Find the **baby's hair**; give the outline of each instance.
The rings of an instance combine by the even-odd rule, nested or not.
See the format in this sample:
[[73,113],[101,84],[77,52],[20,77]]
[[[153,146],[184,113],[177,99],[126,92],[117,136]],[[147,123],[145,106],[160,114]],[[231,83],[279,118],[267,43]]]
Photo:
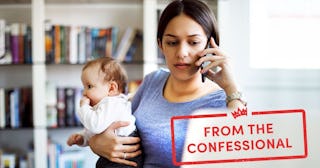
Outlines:
[[101,57],[87,62],[82,69],[82,71],[91,66],[96,66],[96,65],[100,66],[100,70],[104,73],[104,78],[105,82],[114,81],[118,84],[119,92],[124,93],[126,93],[127,89],[127,85],[128,79],[127,74],[125,70],[121,65],[121,64],[112,58],[108,57]]

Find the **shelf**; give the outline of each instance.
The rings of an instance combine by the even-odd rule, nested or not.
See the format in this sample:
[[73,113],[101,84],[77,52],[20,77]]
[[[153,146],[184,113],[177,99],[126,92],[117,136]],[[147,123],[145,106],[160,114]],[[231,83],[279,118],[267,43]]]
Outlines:
[[[45,0],[45,3],[50,4],[84,4],[101,3],[108,3],[125,4],[131,4],[140,3],[143,1],[141,0]],[[31,0],[1,0],[0,3],[0,5],[5,4],[30,4],[31,2]]]
[[[144,75],[158,68],[157,63],[156,24],[156,0],[2,0],[0,3],[0,16],[9,24],[17,22],[22,23],[26,23],[32,26],[32,57],[34,64],[0,64],[0,87],[4,88],[13,87],[29,86],[33,88],[33,117],[34,127],[22,128],[6,128],[0,129],[0,150],[3,144],[11,143],[11,148],[21,148],[25,151],[28,151],[31,143],[34,149],[35,168],[47,168],[47,151],[42,148],[48,144],[48,138],[65,145],[66,139],[70,134],[83,129],[82,127],[67,127],[47,128],[46,103],[47,94],[46,91],[46,82],[56,82],[57,86],[82,88],[82,84],[80,78],[82,68],[85,64],[45,64],[45,57],[44,36],[44,24],[46,20],[50,20],[52,24],[98,27],[106,27],[115,26],[119,27],[119,38],[127,27],[133,27],[143,31],[143,51],[142,56],[145,61],[129,62],[123,62],[122,64],[127,71],[129,80],[141,80]],[[91,152],[89,148],[77,148],[75,149],[87,151],[89,167],[95,163],[97,156]],[[15,139],[15,135],[19,135],[19,139],[26,141],[20,144],[10,140]],[[20,137],[27,133],[26,139]],[[67,149],[71,148],[66,146]]]

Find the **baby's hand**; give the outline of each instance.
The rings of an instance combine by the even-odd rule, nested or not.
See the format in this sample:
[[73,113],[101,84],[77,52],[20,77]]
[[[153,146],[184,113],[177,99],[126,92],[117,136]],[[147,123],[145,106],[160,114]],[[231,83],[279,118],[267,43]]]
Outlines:
[[89,105],[90,103],[90,99],[88,97],[84,96],[83,96],[80,101],[80,106],[82,106],[86,104]]
[[80,134],[73,134],[68,138],[67,143],[70,147],[71,146],[75,144],[80,146],[81,145],[84,143],[84,140],[82,135]]

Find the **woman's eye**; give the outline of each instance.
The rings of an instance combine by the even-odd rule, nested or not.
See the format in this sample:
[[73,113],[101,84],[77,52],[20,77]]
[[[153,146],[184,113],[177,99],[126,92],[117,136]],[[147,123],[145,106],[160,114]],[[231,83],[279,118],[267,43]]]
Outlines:
[[195,41],[188,42],[192,45],[197,45],[201,42],[196,41]]
[[169,41],[165,43],[170,46],[174,46],[178,43],[175,41]]

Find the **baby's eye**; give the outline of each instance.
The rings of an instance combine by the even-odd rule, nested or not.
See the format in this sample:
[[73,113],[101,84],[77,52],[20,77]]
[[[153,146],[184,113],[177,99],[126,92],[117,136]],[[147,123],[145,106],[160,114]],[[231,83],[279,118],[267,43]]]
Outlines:
[[87,85],[88,90],[89,89],[93,87],[92,85]]

